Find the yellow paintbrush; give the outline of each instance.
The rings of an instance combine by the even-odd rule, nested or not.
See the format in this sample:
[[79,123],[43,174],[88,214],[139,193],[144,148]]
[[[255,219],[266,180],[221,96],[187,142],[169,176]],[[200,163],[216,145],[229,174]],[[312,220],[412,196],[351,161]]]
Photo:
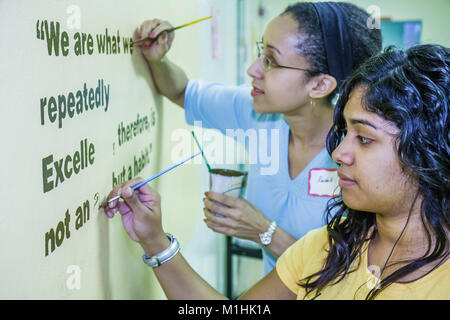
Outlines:
[[[214,16],[210,15],[212,16],[205,17],[179,26],[168,29],[163,31],[155,38],[153,38],[147,37],[133,42],[133,45],[138,44],[145,41],[150,41],[150,45],[154,43],[158,39],[161,34],[171,32],[184,27],[197,23],[204,20],[212,18]],[[155,27],[156,28],[159,24]]]

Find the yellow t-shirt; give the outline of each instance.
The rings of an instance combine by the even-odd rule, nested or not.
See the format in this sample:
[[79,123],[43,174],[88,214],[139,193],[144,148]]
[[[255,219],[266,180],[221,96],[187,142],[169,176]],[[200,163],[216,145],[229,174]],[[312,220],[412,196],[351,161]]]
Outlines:
[[[303,237],[286,250],[277,262],[276,269],[279,276],[283,283],[292,291],[297,295],[297,299],[303,299],[305,294],[305,289],[297,284],[300,280],[322,269],[327,255],[328,243],[326,226],[321,228],[310,231]],[[450,299],[450,259],[422,278],[410,283],[393,283],[382,291],[375,299]],[[371,272],[372,268],[367,265],[367,245],[361,253],[359,266],[357,260],[354,265],[358,267],[354,272],[347,274],[343,280],[336,284],[326,286],[317,297],[315,292],[310,293],[306,299],[311,299],[315,297],[316,300],[323,299],[364,299],[369,292],[377,283],[377,279]],[[353,270],[353,266],[349,270]]]

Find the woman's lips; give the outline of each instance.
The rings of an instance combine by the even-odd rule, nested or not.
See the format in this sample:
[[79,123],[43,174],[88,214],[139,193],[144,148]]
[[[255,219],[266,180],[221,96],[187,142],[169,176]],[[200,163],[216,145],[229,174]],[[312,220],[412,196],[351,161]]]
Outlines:
[[251,92],[251,96],[254,97],[259,96],[264,94],[264,91],[261,90],[253,86],[253,90]]
[[345,175],[339,172],[338,171],[339,181],[339,185],[341,188],[345,187],[349,187],[355,185],[356,183],[357,182],[351,179]]

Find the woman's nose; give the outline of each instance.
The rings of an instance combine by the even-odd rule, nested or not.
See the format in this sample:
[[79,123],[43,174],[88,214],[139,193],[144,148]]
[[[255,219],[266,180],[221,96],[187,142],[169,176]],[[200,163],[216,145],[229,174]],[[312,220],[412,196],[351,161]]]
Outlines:
[[337,163],[340,165],[352,165],[354,161],[354,158],[351,152],[351,147],[349,142],[345,137],[340,143],[336,149],[332,152],[332,159]]
[[261,80],[262,79],[264,78],[264,74],[262,66],[262,64],[259,58],[253,62],[247,70],[247,74],[252,78]]

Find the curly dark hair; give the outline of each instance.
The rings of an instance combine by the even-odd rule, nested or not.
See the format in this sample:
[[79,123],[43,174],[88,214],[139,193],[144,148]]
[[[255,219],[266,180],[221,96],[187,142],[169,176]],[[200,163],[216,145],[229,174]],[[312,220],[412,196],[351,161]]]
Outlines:
[[[335,108],[334,123],[327,136],[327,149],[330,154],[335,150],[346,134],[346,127],[343,112],[351,91],[360,86],[365,87],[362,108],[394,123],[400,131],[396,138],[398,157],[406,173],[418,182],[418,191],[423,197],[420,210],[421,219],[428,236],[428,250],[425,256],[412,260],[382,280],[379,287],[371,290],[365,299],[374,299],[382,290],[403,277],[432,262],[439,262],[433,269],[437,267],[447,259],[449,254],[449,240],[446,233],[450,228],[450,113],[450,49],[437,45],[418,45],[405,51],[389,47],[381,54],[371,58],[358,68],[348,80],[344,83],[340,97]],[[322,270],[300,281],[300,285],[306,289],[306,296],[314,291],[319,292],[328,284],[340,282],[349,272],[351,264],[358,257],[365,242],[373,238],[376,232],[376,222],[374,213],[363,212],[347,207],[340,196],[330,203],[327,209],[327,221],[328,241],[330,248],[325,264]],[[369,230],[374,225],[375,231],[368,240]],[[331,212],[336,213],[333,217]]]
[[[320,25],[319,17],[312,3],[308,2],[300,2],[295,4],[288,6],[281,15],[289,14],[299,23],[299,32],[302,36],[302,40],[297,49],[299,54],[305,57],[310,64],[312,70],[317,71],[308,73],[310,77],[320,74],[330,74],[326,53],[324,47],[323,37]],[[347,22],[351,31],[351,37],[353,45],[352,70],[356,69],[360,64],[370,57],[380,52],[382,45],[381,29],[369,29],[366,24],[367,20],[370,16],[366,11],[352,4],[336,2],[346,14],[348,18]],[[330,102],[338,90],[336,90],[327,97]]]

